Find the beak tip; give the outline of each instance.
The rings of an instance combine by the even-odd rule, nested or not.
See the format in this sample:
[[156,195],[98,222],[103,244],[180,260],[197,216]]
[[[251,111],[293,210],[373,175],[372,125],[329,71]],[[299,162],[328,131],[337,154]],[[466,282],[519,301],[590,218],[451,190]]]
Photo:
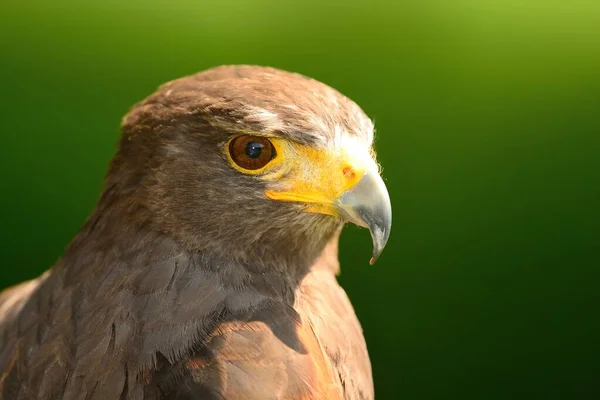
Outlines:
[[379,257],[382,253],[387,242],[389,235],[389,231],[382,235],[375,234],[372,230],[373,248],[373,253],[368,264],[373,265],[377,261]]
[[347,221],[368,229],[371,234],[373,246],[373,253],[369,262],[372,266],[382,253],[390,235],[392,216],[391,204],[388,192],[382,179],[378,173],[366,173],[356,185],[351,189],[343,194],[339,200],[338,207]]

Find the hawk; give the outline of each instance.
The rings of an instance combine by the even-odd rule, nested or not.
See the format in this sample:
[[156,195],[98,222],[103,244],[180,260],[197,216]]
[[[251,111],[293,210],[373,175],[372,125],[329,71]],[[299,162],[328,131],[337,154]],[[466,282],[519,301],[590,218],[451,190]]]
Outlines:
[[164,84],[156,92],[132,108],[124,118],[118,150],[109,167],[103,191],[96,208],[55,265],[38,278],[0,293],[0,400],[46,399],[50,400],[199,399],[269,400],[374,399],[370,361],[362,331],[345,291],[337,284],[339,234],[346,221],[370,229],[373,245],[372,264],[386,245],[391,227],[391,203],[373,151],[373,123],[355,103],[327,85],[298,74],[257,66],[222,66]]

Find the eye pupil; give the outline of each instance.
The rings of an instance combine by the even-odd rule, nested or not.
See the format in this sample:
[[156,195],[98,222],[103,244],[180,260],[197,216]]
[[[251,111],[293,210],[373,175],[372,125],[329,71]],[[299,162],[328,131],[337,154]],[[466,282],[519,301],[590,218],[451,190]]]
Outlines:
[[247,144],[246,149],[246,153],[249,157],[254,158],[258,158],[261,154],[262,150],[264,146],[263,144],[256,142],[251,142]]

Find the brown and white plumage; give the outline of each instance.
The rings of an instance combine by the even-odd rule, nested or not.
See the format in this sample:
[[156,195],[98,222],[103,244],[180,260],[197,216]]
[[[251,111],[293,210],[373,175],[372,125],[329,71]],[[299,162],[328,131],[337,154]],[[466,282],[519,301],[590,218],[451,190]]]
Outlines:
[[[338,271],[337,244],[341,226],[348,220],[370,228],[378,253],[389,236],[389,199],[383,190],[371,149],[374,127],[357,105],[329,87],[299,75],[262,67],[237,66],[217,68],[163,85],[154,95],[134,107],[124,120],[122,141],[108,172],[104,191],[94,212],[57,264],[40,278],[0,293],[0,399],[372,399],[374,395],[370,364],[361,329],[348,298],[334,277]],[[227,142],[239,135],[256,135],[272,142],[278,153],[261,172],[242,169],[227,153]]]

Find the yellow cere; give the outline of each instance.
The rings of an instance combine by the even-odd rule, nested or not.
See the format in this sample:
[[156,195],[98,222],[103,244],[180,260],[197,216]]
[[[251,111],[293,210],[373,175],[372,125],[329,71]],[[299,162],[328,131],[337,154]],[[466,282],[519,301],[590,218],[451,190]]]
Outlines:
[[247,171],[237,166],[229,157],[229,162],[237,169],[244,173],[260,175],[261,179],[270,182],[264,195],[273,200],[306,203],[305,211],[333,215],[338,215],[338,211],[334,206],[335,202],[342,194],[356,185],[368,168],[377,171],[377,165],[371,154],[370,148],[358,138],[347,135],[343,135],[340,140],[325,147],[313,147],[274,137],[269,138],[275,148],[276,157],[264,167],[258,170]]

